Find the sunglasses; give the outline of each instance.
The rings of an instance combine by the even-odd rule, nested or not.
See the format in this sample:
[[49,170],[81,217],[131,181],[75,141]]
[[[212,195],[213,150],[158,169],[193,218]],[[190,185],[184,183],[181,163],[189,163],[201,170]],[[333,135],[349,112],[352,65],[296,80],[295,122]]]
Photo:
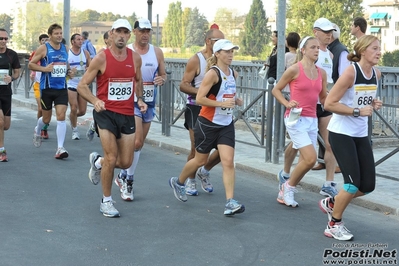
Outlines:
[[2,40],[6,40],[7,42],[8,38],[9,37],[0,37],[1,42]]
[[331,32],[334,30],[326,31],[325,31],[319,28],[317,28],[317,30],[323,32],[325,34],[333,33]]

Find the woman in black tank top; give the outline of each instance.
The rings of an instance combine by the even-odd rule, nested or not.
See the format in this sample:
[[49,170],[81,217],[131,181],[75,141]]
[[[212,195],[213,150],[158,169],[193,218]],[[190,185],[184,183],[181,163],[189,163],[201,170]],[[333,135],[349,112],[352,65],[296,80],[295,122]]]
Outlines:
[[373,191],[375,187],[375,170],[373,154],[368,136],[368,118],[372,115],[373,111],[381,108],[382,102],[376,98],[376,90],[381,74],[379,70],[374,68],[381,56],[381,49],[379,40],[373,35],[365,35],[357,40],[354,46],[354,51],[348,55],[348,59],[355,64],[347,68],[331,90],[325,102],[325,109],[334,113],[328,127],[330,143],[335,156],[344,176],[344,186],[334,198],[327,198],[320,201],[319,206],[322,211],[328,214],[328,223],[324,233],[328,237],[332,237],[338,240],[352,240],[353,236],[345,226],[342,220],[343,213],[353,198],[360,197]]

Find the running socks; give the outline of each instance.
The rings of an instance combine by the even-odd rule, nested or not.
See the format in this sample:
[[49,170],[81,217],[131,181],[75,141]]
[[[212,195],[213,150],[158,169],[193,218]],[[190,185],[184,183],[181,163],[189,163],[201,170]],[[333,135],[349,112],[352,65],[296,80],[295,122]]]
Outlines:
[[342,219],[337,219],[332,216],[331,219],[330,223],[329,221],[330,225],[335,225],[333,224],[338,223],[342,221]]
[[41,117],[37,120],[36,135],[40,136],[41,134],[41,127],[42,129],[44,125],[45,125],[42,119],[42,117]]
[[56,131],[57,137],[58,147],[64,147],[64,144],[66,132],[66,122],[64,121],[58,121],[57,119],[57,126]]
[[104,203],[105,202],[112,201],[112,196],[107,196],[109,197],[103,196],[102,202]]
[[201,166],[201,170],[200,170],[202,174],[207,175],[209,174],[209,170],[205,169],[204,165],[202,168]]

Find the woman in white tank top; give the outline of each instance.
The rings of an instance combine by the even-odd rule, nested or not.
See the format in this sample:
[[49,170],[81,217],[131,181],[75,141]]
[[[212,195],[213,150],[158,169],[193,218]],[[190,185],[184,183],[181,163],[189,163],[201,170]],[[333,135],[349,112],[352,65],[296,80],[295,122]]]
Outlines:
[[373,153],[370,142],[367,135],[368,121],[374,110],[379,110],[383,103],[375,97],[381,74],[379,70],[373,67],[378,63],[381,56],[381,49],[379,40],[375,36],[365,35],[357,40],[354,46],[354,51],[348,55],[348,60],[354,62],[352,66],[348,67],[334,85],[325,102],[325,108],[334,114],[328,126],[330,142],[333,152],[341,169],[344,180],[343,188],[334,198],[330,197],[324,199],[319,202],[319,207],[323,212],[328,214],[328,223],[323,235],[340,240],[353,240],[353,234],[345,227],[342,219],[343,213],[353,198],[360,197],[373,191],[375,187],[375,169]]

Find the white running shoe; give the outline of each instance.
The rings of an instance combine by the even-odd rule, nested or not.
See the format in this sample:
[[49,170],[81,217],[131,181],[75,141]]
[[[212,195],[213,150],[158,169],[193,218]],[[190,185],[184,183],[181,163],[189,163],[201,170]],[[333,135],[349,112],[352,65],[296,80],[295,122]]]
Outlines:
[[322,212],[327,214],[328,216],[328,221],[331,221],[332,217],[333,210],[334,206],[334,203],[332,203],[332,199],[330,196],[319,201],[319,207]]
[[33,140],[33,145],[38,148],[40,147],[42,142],[42,138],[41,135],[36,135],[36,133],[34,133]]
[[96,185],[100,182],[101,176],[101,169],[97,169],[95,165],[95,161],[100,157],[102,157],[96,152],[92,152],[89,156],[90,168],[88,176],[90,181],[95,185]]
[[123,185],[121,191],[121,198],[126,201],[132,201],[134,199],[133,190],[133,180],[129,180],[125,179],[124,181],[123,179]]
[[211,183],[210,182],[210,176],[209,171],[207,174],[203,174],[201,170],[202,170],[202,167],[201,167],[197,170],[196,174],[198,178],[201,182],[201,187],[205,192],[209,193],[213,192],[213,187]]
[[196,188],[196,180],[191,178],[187,178],[185,185],[185,193],[188,195],[193,196],[197,196],[198,194],[198,190]]
[[100,207],[100,212],[103,213],[104,216],[109,217],[120,217],[119,211],[114,207],[114,202],[112,201],[109,201],[105,202],[101,202]]
[[179,201],[186,202],[187,200],[187,196],[185,191],[185,187],[184,185],[180,186],[178,183],[177,185],[178,177],[172,177],[171,179],[170,177],[169,184],[170,186],[173,190],[175,196]]
[[89,128],[86,133],[86,136],[89,141],[92,141],[94,137],[95,131],[95,123],[93,119],[90,124]]
[[344,222],[340,221],[342,222],[337,222],[332,225],[330,225],[330,222],[328,222],[327,227],[324,232],[324,235],[328,237],[338,239],[336,240],[348,241],[352,240],[354,236],[350,232],[344,225]]
[[283,201],[285,205],[293,207],[297,207],[298,205],[298,204],[294,199],[294,193],[297,193],[297,191],[295,187],[288,187],[288,182],[285,182],[282,186]]
[[56,159],[63,159],[68,157],[69,155],[65,148],[63,147],[59,147],[61,148],[58,148],[56,153],[55,156]]
[[119,187],[120,191],[121,192],[122,192],[123,184],[126,177],[127,176],[122,176],[120,172],[115,178],[114,183],[115,181],[115,184]]
[[72,140],[79,140],[80,139],[80,135],[78,131],[73,131],[72,134]]

